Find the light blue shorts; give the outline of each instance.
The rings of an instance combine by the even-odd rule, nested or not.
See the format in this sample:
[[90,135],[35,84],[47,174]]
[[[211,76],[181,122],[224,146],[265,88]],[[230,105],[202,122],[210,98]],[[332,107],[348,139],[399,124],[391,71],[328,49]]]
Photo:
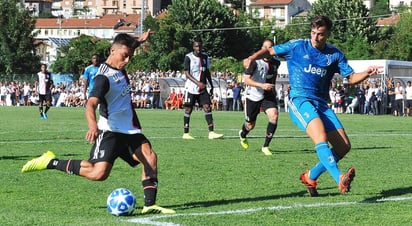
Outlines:
[[324,125],[325,129],[327,133],[339,129],[343,128],[343,126],[338,118],[332,109],[328,107],[327,102],[310,99],[303,97],[295,97],[290,99],[288,103],[289,108],[289,112],[292,122],[298,126],[302,130],[306,133],[306,128],[310,121],[316,118],[320,118]]

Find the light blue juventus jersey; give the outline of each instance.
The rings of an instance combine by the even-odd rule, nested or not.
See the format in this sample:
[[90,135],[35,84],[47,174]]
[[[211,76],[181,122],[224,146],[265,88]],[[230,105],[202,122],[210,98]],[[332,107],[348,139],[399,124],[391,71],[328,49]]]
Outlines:
[[289,76],[289,80],[291,88],[290,93],[290,97],[305,97],[325,101],[328,96],[328,92],[331,80],[336,73],[340,74],[341,76],[346,77],[355,72],[353,70],[349,65],[345,56],[341,51],[332,45],[327,45],[322,51],[312,47],[310,39],[300,39],[298,40],[292,40],[285,43],[273,46],[277,56],[282,57],[287,61]]

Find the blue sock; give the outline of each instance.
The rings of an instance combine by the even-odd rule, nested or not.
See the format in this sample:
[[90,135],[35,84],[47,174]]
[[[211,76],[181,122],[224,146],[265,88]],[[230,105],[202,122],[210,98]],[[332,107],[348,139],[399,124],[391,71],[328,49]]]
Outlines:
[[[319,176],[327,170],[320,161],[310,170],[309,178],[312,180],[317,180]],[[336,162],[337,164],[341,158],[341,157],[337,155],[333,148],[331,150]]]
[[337,184],[339,184],[339,178],[341,174],[341,173],[338,167],[332,152],[330,148],[329,147],[327,142],[321,142],[317,144],[316,143],[315,147],[319,160],[331,175],[334,179]]

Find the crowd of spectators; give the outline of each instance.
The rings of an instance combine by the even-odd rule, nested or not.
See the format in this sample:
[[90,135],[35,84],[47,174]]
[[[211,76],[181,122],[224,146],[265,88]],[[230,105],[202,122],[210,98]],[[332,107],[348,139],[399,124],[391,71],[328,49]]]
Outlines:
[[398,89],[390,78],[384,81],[380,78],[371,78],[355,86],[349,86],[344,79],[340,84],[336,81],[332,81],[329,93],[330,106],[337,114],[346,113],[353,114],[355,113],[369,115],[392,114],[396,116],[409,116],[409,111],[407,115],[406,112],[409,103],[404,101],[405,97],[407,93],[398,90],[404,90],[404,87],[401,87],[400,82],[397,82]]
[[[405,115],[406,104],[404,102],[402,107],[395,107],[395,97],[399,99],[400,94],[395,94],[396,85],[390,82],[387,87],[381,87],[388,82],[383,81],[379,78],[373,78],[355,86],[349,86],[345,80],[337,81],[332,81],[329,93],[329,100],[330,106],[336,113],[365,114],[373,115],[384,114]],[[159,78],[181,78],[185,79],[185,75],[179,71],[171,71],[152,70],[148,72],[140,71],[128,75],[131,82],[131,92],[133,103],[136,108],[181,109],[183,97],[182,89],[177,89],[175,93],[180,93],[178,105],[171,108],[165,106],[167,99],[160,99],[160,87],[158,81]],[[244,107],[244,86],[241,75],[227,71],[225,72],[212,72],[212,77],[222,79],[227,83],[225,88],[215,88],[211,97],[213,110],[232,111],[243,111]],[[38,105],[38,96],[34,84],[27,81],[0,81],[0,106],[27,106]],[[52,89],[52,105],[56,107],[84,107],[87,99],[84,95],[84,80],[81,78],[69,84],[58,83],[54,85]],[[277,94],[280,110],[288,112],[287,104],[289,89],[289,85],[281,83],[277,85]],[[385,102],[387,106],[383,106]]]

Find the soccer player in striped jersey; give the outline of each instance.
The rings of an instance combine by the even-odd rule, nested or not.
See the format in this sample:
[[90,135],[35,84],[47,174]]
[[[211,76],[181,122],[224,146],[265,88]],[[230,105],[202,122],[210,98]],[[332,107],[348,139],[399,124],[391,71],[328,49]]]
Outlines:
[[[262,152],[266,155],[272,155],[269,145],[277,128],[278,114],[278,107],[276,87],[275,87],[278,68],[280,64],[280,61],[272,57],[260,59],[251,62],[250,67],[245,71],[244,81],[247,86],[244,92],[245,98],[245,122],[242,126],[242,128],[239,132],[240,142],[241,146],[246,150],[249,146],[248,141],[246,137],[249,132],[254,129],[256,123],[257,117],[261,110],[267,115],[269,121],[266,128],[265,141],[261,149]],[[264,39],[262,46],[264,48],[271,48],[275,43],[269,39]]]
[[[184,133],[182,137],[184,139],[195,139],[189,133],[189,129],[190,117],[194,106],[197,102],[203,109],[209,132],[208,137],[210,139],[218,139],[223,137],[223,134],[214,133],[214,126],[212,114],[211,101],[210,96],[213,95],[213,85],[209,68],[210,68],[210,63],[208,55],[205,53],[201,52],[202,48],[202,43],[199,39],[193,42],[193,51],[185,55],[184,64],[184,69],[186,77],[184,100],[183,107],[184,105]],[[208,81],[211,88],[209,95],[207,90],[207,83]]]
[[[124,68],[130,60],[133,55],[136,48],[149,37],[150,30],[141,35],[138,40],[128,34],[122,33],[117,35],[114,40],[110,49],[110,53],[105,63],[101,64],[94,81],[94,85],[87,103],[85,114],[88,126],[88,130],[85,137],[93,146],[90,152],[90,156],[89,160],[67,160],[57,159],[53,152],[48,151],[41,156],[30,161],[25,164],[22,169],[22,173],[48,169],[56,169],[67,173],[81,176],[94,181],[102,181],[108,178],[113,166],[115,160],[119,157],[133,167],[142,164],[142,170],[141,181],[144,192],[144,206],[142,212],[143,214],[150,213],[175,213],[174,210],[161,207],[155,204],[156,200],[158,183],[157,156],[152,147],[151,143],[142,133],[141,126],[137,115],[133,107],[131,96],[131,86],[126,72]],[[99,120],[96,119],[96,112],[99,105]]]
[[[41,71],[37,73],[36,88],[34,89],[38,92],[39,96],[39,107],[40,119],[48,119],[48,117],[47,113],[49,110],[51,106],[52,96],[51,91],[53,87],[53,82],[51,73],[47,71],[47,65],[42,63],[41,67]],[[45,102],[46,107],[44,110],[43,106]]]

